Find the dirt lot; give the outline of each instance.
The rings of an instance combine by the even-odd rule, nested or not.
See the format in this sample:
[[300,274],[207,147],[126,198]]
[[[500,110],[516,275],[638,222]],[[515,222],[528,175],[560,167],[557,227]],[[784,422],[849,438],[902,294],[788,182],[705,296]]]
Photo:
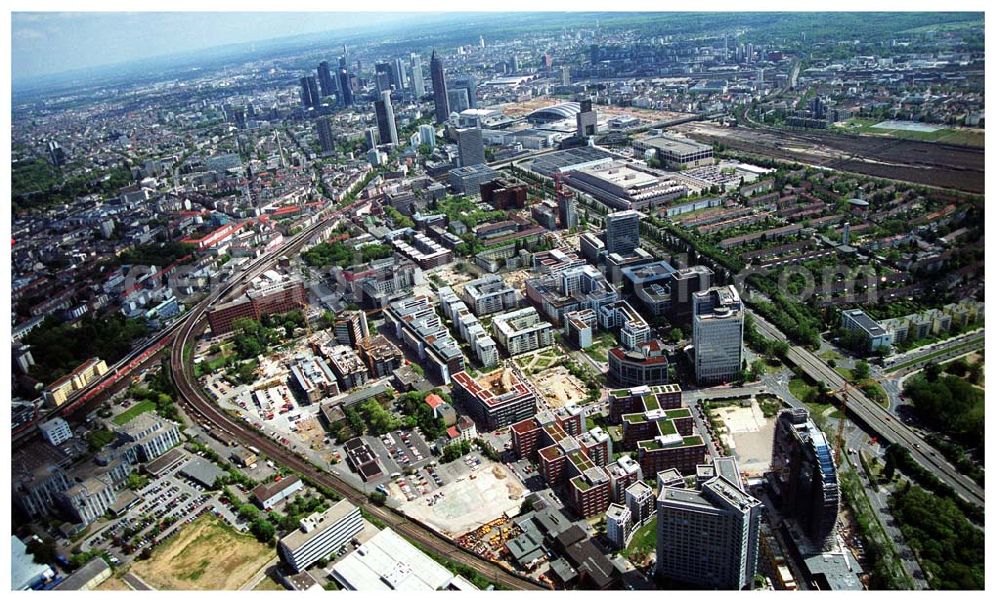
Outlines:
[[734,149],[840,170],[978,193],[984,193],[984,150],[966,147],[900,139],[887,139],[819,132],[809,133],[771,128],[754,129],[739,127],[723,127],[705,122],[693,122],[673,128],[679,132],[703,142],[719,141]]
[[584,384],[563,367],[559,366],[550,368],[530,378],[553,407],[564,407],[568,404],[579,403],[587,399],[587,390]]
[[301,440],[309,445],[313,450],[321,450],[326,446],[323,442],[326,434],[316,416],[296,422],[297,433]]
[[426,497],[421,497],[404,505],[401,510],[408,516],[418,519],[452,537],[460,536],[506,514],[515,516],[526,494],[522,485],[502,465],[484,461],[483,467],[471,473],[476,479],[467,478],[447,484],[437,492],[445,496],[433,506],[428,505]]
[[749,407],[735,406],[715,409],[711,412],[720,418],[726,427],[728,433],[722,436],[722,441],[732,449],[738,461],[740,470],[751,475],[761,475],[770,467],[775,423],[775,418],[765,418],[756,402]]
[[149,560],[135,562],[133,566],[134,571],[157,589],[164,590],[238,590],[275,556],[274,551],[248,535],[240,534],[212,516],[206,514],[170,540],[157,547]]

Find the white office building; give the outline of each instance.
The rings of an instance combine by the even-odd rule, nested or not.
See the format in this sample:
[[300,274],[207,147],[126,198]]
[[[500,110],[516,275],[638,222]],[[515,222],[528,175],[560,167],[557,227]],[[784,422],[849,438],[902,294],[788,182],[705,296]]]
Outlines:
[[717,384],[730,381],[736,378],[742,370],[742,343],[744,308],[735,286],[731,285],[723,287],[714,287],[694,294],[692,298],[694,359],[697,384]]
[[361,532],[363,528],[363,521],[360,509],[347,500],[341,500],[325,511],[311,514],[300,521],[300,527],[282,538],[278,546],[280,555],[298,574],[320,559],[337,552]]
[[55,447],[73,437],[72,431],[68,423],[62,417],[56,417],[39,425],[39,429],[46,440]]
[[514,355],[549,346],[553,343],[552,330],[553,326],[548,322],[542,320],[535,309],[530,307],[521,310],[495,315],[493,323],[494,334],[498,343],[506,349],[510,355]]

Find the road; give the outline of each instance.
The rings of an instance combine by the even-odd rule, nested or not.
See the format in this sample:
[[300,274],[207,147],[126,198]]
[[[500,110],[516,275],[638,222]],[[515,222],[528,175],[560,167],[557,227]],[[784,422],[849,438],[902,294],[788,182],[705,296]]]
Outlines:
[[985,347],[985,332],[982,328],[977,330],[915,349],[887,359],[885,367],[882,372],[887,375],[899,370],[917,370],[928,364],[942,362],[952,358],[961,356]]
[[848,455],[850,462],[858,471],[860,481],[875,512],[878,517],[878,521],[883,527],[892,542],[898,558],[909,577],[913,579],[916,589],[925,590],[929,588],[925,576],[916,556],[903,535],[895,519],[889,510],[888,496],[890,492],[886,487],[880,487],[876,490],[868,480],[860,464],[860,451]]
[[219,432],[227,433],[244,446],[255,446],[266,456],[318,485],[331,489],[358,506],[367,513],[409,540],[446,558],[474,569],[497,584],[520,590],[537,590],[545,587],[521,577],[494,563],[483,560],[390,509],[368,503],[367,495],[326,471],[322,471],[311,463],[259,433],[214,405],[203,393],[194,376],[193,366],[185,358],[185,350],[193,345],[193,340],[203,327],[208,308],[236,289],[271,267],[280,256],[290,254],[303,245],[310,235],[352,208],[348,207],[291,239],[281,248],[241,274],[239,278],[198,304],[180,326],[173,340],[170,362],[172,380],[180,395],[178,401],[194,420],[200,424],[218,428]]
[[[938,452],[917,435],[912,429],[871,400],[813,353],[800,346],[790,346],[786,357],[789,362],[799,367],[817,382],[823,381],[834,391],[845,389],[847,409],[861,422],[888,442],[901,445],[909,451],[914,461],[936,475],[940,480],[953,489],[958,496],[978,506],[985,506],[985,496],[983,488],[957,470]],[[748,310],[748,315],[754,317],[757,327],[766,337],[784,342],[789,342],[789,338],[764,319]]]
[[154,591],[155,589],[135,574],[131,572],[127,572],[122,576],[122,580],[134,591]]

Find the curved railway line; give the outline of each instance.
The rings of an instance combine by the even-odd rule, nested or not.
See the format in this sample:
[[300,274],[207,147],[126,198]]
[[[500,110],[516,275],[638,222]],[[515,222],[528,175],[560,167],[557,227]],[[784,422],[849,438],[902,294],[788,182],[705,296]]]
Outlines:
[[[405,537],[429,550],[475,570],[495,583],[509,588],[523,590],[538,590],[546,587],[464,550],[430,530],[388,508],[374,505],[368,502],[367,495],[330,473],[317,469],[313,464],[256,431],[217,407],[204,395],[193,374],[193,367],[185,358],[185,350],[204,325],[204,316],[208,308],[272,266],[275,261],[262,259],[258,264],[244,272],[239,278],[199,303],[185,319],[174,336],[170,353],[171,378],[180,395],[178,402],[190,416],[214,431],[227,434],[243,445],[254,446],[267,456],[316,484],[330,489],[359,506],[364,511]],[[358,203],[343,209],[297,236],[273,254],[272,259],[297,250],[318,230],[356,207]]]

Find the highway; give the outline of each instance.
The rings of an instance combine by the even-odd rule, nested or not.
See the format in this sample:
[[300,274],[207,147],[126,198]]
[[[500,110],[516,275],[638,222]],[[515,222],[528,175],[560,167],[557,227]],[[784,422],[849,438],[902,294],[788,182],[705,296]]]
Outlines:
[[366,495],[330,473],[320,470],[307,461],[216,407],[205,395],[195,379],[192,365],[185,361],[185,349],[190,346],[204,324],[204,316],[209,307],[273,266],[279,256],[294,252],[306,242],[311,235],[354,208],[357,203],[344,209],[293,238],[269,257],[261,259],[225,287],[212,294],[196,306],[180,326],[173,339],[170,361],[172,379],[180,395],[178,402],[198,424],[229,434],[244,446],[255,446],[268,457],[318,485],[331,489],[358,506],[372,517],[376,518],[399,534],[428,550],[475,570],[498,585],[517,590],[538,590],[546,587],[511,572],[497,564],[482,559],[388,508],[370,504]]
[[[790,346],[786,357],[788,361],[802,369],[815,381],[824,381],[834,392],[845,387],[847,408],[855,417],[889,443],[896,443],[906,448],[917,463],[933,473],[943,482],[954,490],[958,496],[976,505],[985,507],[984,489],[969,478],[958,471],[937,451],[920,438],[912,429],[865,395],[813,353],[800,346]],[[753,317],[759,330],[766,337],[784,342],[790,341],[784,334],[761,317],[747,310],[748,315]]]

